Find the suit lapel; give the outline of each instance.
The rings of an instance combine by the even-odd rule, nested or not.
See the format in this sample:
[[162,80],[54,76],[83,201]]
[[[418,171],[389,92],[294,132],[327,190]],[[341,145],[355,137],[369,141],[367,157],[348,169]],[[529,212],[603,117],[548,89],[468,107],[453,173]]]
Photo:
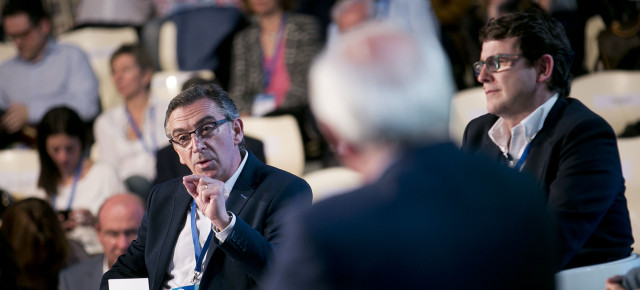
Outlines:
[[[227,210],[232,212],[238,217],[242,217],[242,210],[255,192],[253,185],[254,184],[254,180],[258,175],[259,161],[255,156],[247,151],[248,159],[231,192],[227,200],[226,205]],[[205,289],[210,283],[212,278],[221,270],[223,265],[212,265],[212,263],[222,263],[224,259],[220,256],[225,254],[223,251],[218,249],[218,243],[211,243],[209,250],[210,257],[207,258],[208,262],[202,280],[201,289]]]
[[538,180],[542,182],[549,163],[555,142],[548,142],[554,139],[554,133],[562,113],[568,105],[566,98],[559,98],[556,102],[545,119],[543,127],[532,141],[530,154],[523,168],[523,170],[534,176]]
[[[173,252],[179,235],[183,226],[184,226],[189,205],[192,199],[182,184],[181,182],[179,184],[172,188],[170,192],[166,192],[163,194],[168,194],[172,196],[166,204],[160,208],[170,214],[168,226],[161,238],[162,242],[161,251],[157,256],[160,257],[156,266],[154,282],[152,285],[162,285],[163,278],[173,257]],[[158,289],[161,287],[153,287]]]

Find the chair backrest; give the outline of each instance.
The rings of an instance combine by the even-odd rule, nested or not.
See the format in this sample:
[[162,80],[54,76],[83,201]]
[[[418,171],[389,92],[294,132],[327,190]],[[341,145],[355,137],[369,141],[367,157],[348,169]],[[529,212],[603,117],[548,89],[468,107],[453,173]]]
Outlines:
[[233,7],[209,6],[196,6],[182,9],[172,14],[160,27],[158,52],[160,65],[163,70],[185,70],[216,69],[219,62],[218,56],[220,47],[222,43],[229,40],[233,33],[239,26],[243,17],[241,12]]
[[14,44],[10,42],[0,42],[0,63],[1,63],[8,60],[14,56],[16,55],[16,49]]
[[635,137],[633,138],[618,138],[618,145],[623,173],[626,189],[625,194],[629,211],[635,244],[633,245],[635,252],[640,253],[640,248],[636,244],[640,244],[640,137]]
[[208,70],[192,71],[184,71],[172,70],[174,71],[162,70],[164,71],[155,72],[152,77],[150,92],[151,95],[160,99],[170,100],[178,94],[180,93],[183,85],[186,81],[193,77],[200,77],[204,79],[211,80],[214,78],[214,73]]
[[40,169],[39,157],[37,151],[33,149],[6,149],[4,150],[0,150],[0,188],[1,188],[7,191],[17,198],[30,195],[36,190],[36,184]]
[[460,146],[466,126],[472,119],[487,113],[486,103],[487,104],[483,87],[476,87],[463,90],[455,94],[451,101],[450,116],[450,121],[449,126],[451,140]]
[[602,31],[606,29],[606,26],[600,15],[594,15],[587,20],[585,26],[585,47],[584,66],[589,73],[594,72],[595,66],[599,56],[598,38],[598,34]]
[[298,176],[302,176],[304,168],[305,157],[302,140],[298,124],[295,118],[291,114],[271,117],[243,117],[244,133],[263,142],[264,146],[265,159],[267,164],[289,172]]
[[339,166],[340,167],[333,167],[316,170],[303,175],[303,179],[309,183],[313,193],[313,203],[335,195],[341,194],[355,188],[359,187],[363,182],[363,178],[361,174],[348,168]]
[[572,83],[570,96],[580,100],[588,107],[606,120],[614,130],[616,134],[620,134],[628,124],[640,120],[640,71],[602,71],[585,75],[576,78]]
[[112,53],[123,44],[130,43],[135,43],[139,40],[135,30],[131,27],[113,28],[89,27],[66,32],[58,36],[59,42],[72,44],[81,48],[88,56],[95,74],[99,81],[99,89],[101,105],[103,111],[107,110],[121,103],[122,99],[117,91],[111,75],[110,58]]
[[625,275],[629,270],[640,266],[640,255],[633,253],[628,257],[617,261],[565,270],[563,270],[556,274],[556,290],[600,290],[605,289],[605,283],[607,278],[617,275]]

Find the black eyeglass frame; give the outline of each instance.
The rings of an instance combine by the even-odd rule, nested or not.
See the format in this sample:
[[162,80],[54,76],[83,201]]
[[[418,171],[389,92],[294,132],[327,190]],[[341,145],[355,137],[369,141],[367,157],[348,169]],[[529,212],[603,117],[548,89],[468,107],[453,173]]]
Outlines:
[[[477,77],[481,71],[483,66],[486,66],[489,72],[497,72],[501,68],[500,63],[500,58],[508,58],[521,57],[523,54],[498,54],[487,57],[485,61],[480,60],[473,63],[472,67],[475,74]],[[491,65],[491,63],[492,62],[495,64]],[[517,60],[517,58],[513,60]]]
[[[226,123],[232,121],[225,118],[225,119],[218,120],[213,122],[207,122],[199,126],[194,130],[189,132],[179,134],[179,136],[183,136],[184,135],[189,136],[190,139],[184,145],[182,144],[178,141],[173,138],[170,138],[169,141],[170,144],[178,145],[178,146],[183,148],[187,148],[188,146],[192,141],[191,134],[195,134],[197,138],[202,139],[200,140],[208,139],[208,137],[204,137],[202,134],[202,129],[206,126],[210,125],[214,125],[213,131],[217,129],[222,125]],[[212,137],[216,135],[218,134],[211,136]]]

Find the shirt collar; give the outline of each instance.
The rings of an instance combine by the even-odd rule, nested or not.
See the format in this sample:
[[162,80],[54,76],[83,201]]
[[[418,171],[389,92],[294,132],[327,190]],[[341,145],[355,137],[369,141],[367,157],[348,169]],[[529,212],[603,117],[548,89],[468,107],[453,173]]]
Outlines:
[[225,191],[225,199],[228,198],[229,194],[231,191],[237,180],[245,165],[249,155],[247,151],[242,149],[241,154],[244,156],[240,165],[231,177],[224,183]]
[[496,122],[490,129],[488,133],[491,140],[500,148],[502,152],[514,151],[519,152],[520,147],[516,150],[510,150],[509,145],[511,140],[518,137],[520,138],[524,138],[525,144],[530,142],[542,128],[547,117],[551,109],[558,99],[558,94],[556,93],[544,103],[535,110],[518,124],[509,131],[504,122],[504,118],[499,118]]

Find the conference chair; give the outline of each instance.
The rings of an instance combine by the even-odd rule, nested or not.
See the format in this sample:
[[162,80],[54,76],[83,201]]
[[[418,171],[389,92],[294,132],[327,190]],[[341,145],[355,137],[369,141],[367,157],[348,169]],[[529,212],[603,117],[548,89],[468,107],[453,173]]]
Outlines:
[[18,199],[27,196],[35,195],[37,192],[36,184],[40,169],[39,157],[36,149],[6,149],[0,151],[0,188],[5,190]]
[[640,137],[634,137],[632,138],[618,138],[618,145],[623,173],[626,189],[625,194],[629,211],[634,239],[636,241],[634,245],[631,245],[636,253],[640,253],[640,224]]
[[305,159],[303,145],[297,121],[292,115],[282,115],[271,117],[242,117],[245,135],[255,138],[263,142],[266,164],[270,165],[289,172],[298,176],[302,176],[304,168]]
[[88,56],[95,74],[99,82],[99,91],[102,110],[105,111],[122,103],[122,100],[116,88],[112,78],[110,62],[111,54],[120,46],[127,43],[136,43],[138,39],[135,29],[130,27],[114,28],[92,27],[88,27],[66,32],[58,36],[58,40],[62,43],[66,43],[75,45],[81,48]]
[[161,99],[170,100],[178,94],[180,93],[183,85],[186,81],[194,77],[199,77],[207,80],[211,80],[214,78],[214,74],[209,70],[190,71],[168,70],[165,70],[153,73],[150,88],[150,94],[155,97]]
[[456,145],[461,145],[465,128],[470,121],[477,117],[487,113],[485,93],[483,87],[475,87],[459,91],[459,92],[454,95],[451,101],[449,130],[451,139]]
[[620,71],[613,70],[609,71],[602,71],[577,77],[572,83],[570,96],[581,101],[588,107],[606,120],[611,126],[616,134],[620,134],[628,124],[636,122],[640,119],[640,71]]
[[310,185],[313,193],[313,201],[314,203],[332,196],[344,193],[348,191],[356,188],[363,184],[364,179],[360,173],[345,167],[338,166],[334,167],[324,168],[309,172],[303,175],[303,179]]
[[606,279],[613,276],[626,274],[629,270],[640,266],[640,256],[633,252],[629,257],[616,261],[600,264],[564,270],[556,274],[556,290],[601,290],[605,288]]
[[16,55],[16,49],[14,44],[10,42],[0,42],[0,63],[8,60]]
[[222,49],[230,49],[230,45],[226,47],[220,47],[224,44],[230,44],[230,38],[240,24],[243,16],[238,9],[231,7],[209,6],[196,6],[182,9],[173,14],[163,22],[160,28],[158,49],[160,66],[162,70],[187,70],[216,69],[221,61],[225,61],[229,55],[220,55]]

